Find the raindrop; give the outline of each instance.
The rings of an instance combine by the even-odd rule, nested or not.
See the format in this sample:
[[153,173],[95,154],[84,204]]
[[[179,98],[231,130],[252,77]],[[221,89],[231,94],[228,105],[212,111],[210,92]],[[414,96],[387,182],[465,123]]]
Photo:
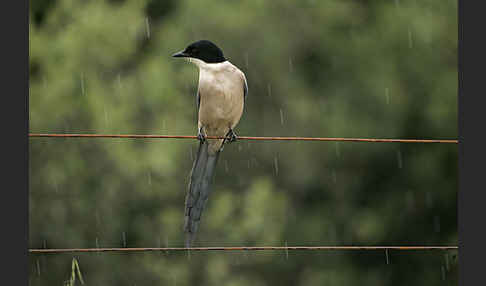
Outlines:
[[104,112],[105,125],[108,126],[108,114],[106,110],[106,109],[105,105],[103,108]]
[[402,168],[402,155],[400,150],[397,150],[397,158],[398,168],[402,169],[400,168]]
[[117,81],[119,89],[123,88],[122,87],[121,80],[121,75],[119,72],[117,76]]
[[175,117],[174,116],[172,124],[169,125],[172,126],[176,131],[177,129],[177,121]]
[[47,78],[44,74],[43,79],[43,86],[46,90],[47,86]]
[[430,192],[426,192],[426,199],[425,197],[426,202],[426,206],[430,208],[431,206],[432,208],[433,203],[432,196]]
[[288,260],[288,248],[287,241],[285,241],[285,245],[286,255],[286,260]]
[[291,57],[289,57],[289,72],[293,72],[293,65]]
[[126,236],[125,232],[122,232],[123,246],[124,247],[126,247]]
[[98,236],[97,238],[96,236],[95,241],[96,248],[100,248],[99,245]]
[[151,179],[151,173],[149,170],[148,175],[148,184],[151,185],[152,184]]
[[147,39],[151,38],[150,37],[150,26],[148,17],[146,17],[145,20],[146,31]]
[[268,82],[267,87],[268,96],[271,96],[272,92],[271,88],[271,84],[269,83]]
[[441,265],[441,274],[442,280],[445,280],[445,269],[443,265]]
[[43,240],[43,246],[45,250],[47,248],[47,244],[46,240]]
[[71,129],[69,128],[69,124],[68,124],[67,120],[64,120],[63,122],[63,126],[65,130],[63,131],[67,132],[67,130]]
[[408,44],[410,49],[413,48],[413,45],[412,32],[409,27],[408,29]]
[[438,233],[439,231],[440,233],[440,217],[438,216],[434,216],[434,231]]
[[240,151],[241,153],[242,149],[242,145],[240,145],[242,144],[238,145],[238,151]]
[[228,161],[229,160],[225,160],[225,172],[228,173],[229,172]]
[[446,269],[448,272],[450,268],[449,259],[449,254],[447,251],[444,255],[446,267]]
[[163,131],[167,131],[166,128],[166,120],[164,120],[166,119],[162,120],[162,129]]
[[84,97],[85,93],[85,89],[84,78],[84,73],[81,73],[81,88],[82,94]]
[[326,111],[327,107],[328,109],[328,104],[327,104],[328,102],[326,98],[322,97],[318,99],[320,107],[322,108],[322,111]]
[[274,157],[274,164],[275,170],[275,174],[278,175],[278,158],[276,157]]
[[390,103],[389,88],[385,88],[385,92],[386,102],[388,104]]
[[245,64],[248,69],[249,65],[249,56],[248,52],[245,52],[245,56],[244,54],[245,60]]
[[284,124],[284,120],[283,113],[282,109],[280,109],[280,119],[282,127]]
[[[165,247],[168,248],[169,246],[169,242],[168,237],[166,234],[165,241]],[[169,251],[166,251],[167,254],[169,254]]]
[[388,249],[385,249],[386,262],[387,266],[389,264],[389,260]]
[[341,154],[340,155],[340,151],[339,142],[336,142],[335,144],[335,148],[336,156],[339,158]]
[[409,190],[406,194],[406,204],[407,208],[409,211],[413,211],[414,209],[415,202],[414,193],[410,191]]
[[39,259],[36,260],[37,272],[38,276],[40,276],[40,264]]
[[259,164],[256,158],[252,158],[253,164],[255,166],[259,166]]
[[329,231],[328,232],[328,237],[330,241],[336,241],[337,237],[337,233],[336,229],[334,225],[332,225],[328,227]]
[[95,217],[97,226],[99,226],[101,224],[100,215],[99,217],[99,212],[96,208],[95,213]]
[[250,167],[251,163],[250,165],[250,159],[247,160],[247,166],[249,170],[251,166]]
[[58,187],[58,185],[57,178],[54,178],[53,180],[55,192],[58,193],[59,192]]

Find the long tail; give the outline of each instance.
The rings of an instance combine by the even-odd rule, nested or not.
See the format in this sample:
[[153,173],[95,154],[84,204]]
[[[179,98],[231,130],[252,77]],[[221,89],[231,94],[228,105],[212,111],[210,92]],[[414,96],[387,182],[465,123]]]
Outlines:
[[185,217],[184,230],[186,234],[186,242],[185,240],[186,247],[190,247],[195,237],[199,224],[202,212],[206,204],[210,190],[210,185],[218,159],[220,153],[218,150],[215,154],[211,154],[208,151],[208,141],[206,140],[200,144],[196,159],[195,159],[191,173],[188,192],[186,196],[185,205]]

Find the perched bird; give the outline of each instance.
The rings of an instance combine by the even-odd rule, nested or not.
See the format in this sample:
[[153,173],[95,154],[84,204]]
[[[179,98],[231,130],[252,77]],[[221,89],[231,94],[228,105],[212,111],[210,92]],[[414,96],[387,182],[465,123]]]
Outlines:
[[[185,202],[185,215],[184,230],[186,234],[186,247],[190,247],[195,237],[199,225],[202,212],[206,204],[210,190],[210,186],[219,155],[225,143],[235,141],[237,137],[234,130],[242,115],[248,90],[247,82],[244,73],[226,59],[223,54],[222,50],[213,43],[207,40],[201,40],[191,44],[181,51],[173,54],[173,57],[179,57],[187,59],[199,68],[199,79],[197,97],[198,122],[197,135],[200,142],[198,152],[192,168],[188,190]],[[207,139],[206,136],[226,137],[224,139]]]

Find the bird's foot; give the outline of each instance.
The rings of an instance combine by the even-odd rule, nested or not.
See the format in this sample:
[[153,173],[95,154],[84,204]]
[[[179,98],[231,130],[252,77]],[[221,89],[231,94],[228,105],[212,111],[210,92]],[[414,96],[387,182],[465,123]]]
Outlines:
[[225,137],[225,141],[231,143],[237,141],[238,138],[235,132],[230,128],[230,129],[226,135]]
[[206,136],[203,131],[202,128],[202,127],[198,129],[198,133],[197,138],[202,144],[206,139]]

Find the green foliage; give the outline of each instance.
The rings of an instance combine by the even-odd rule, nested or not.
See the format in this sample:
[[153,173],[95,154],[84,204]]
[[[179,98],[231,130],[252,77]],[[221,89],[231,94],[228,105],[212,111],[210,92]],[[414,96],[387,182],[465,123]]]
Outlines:
[[71,275],[69,280],[65,281],[65,285],[70,286],[74,286],[76,283],[76,278],[77,276],[81,284],[84,284],[84,280],[83,280],[79,265],[79,264],[76,258],[73,258],[72,263]]
[[[455,1],[360,1],[356,0],[294,1],[134,1],[32,0],[30,7],[30,132],[150,134],[196,134],[195,94],[197,86],[197,68],[169,56],[196,39],[211,39],[223,49],[226,57],[246,73],[250,90],[244,115],[236,130],[239,135],[392,138],[457,138],[457,5]],[[457,245],[457,145],[308,142],[258,142],[240,141],[226,146],[217,168],[214,186],[205,211],[195,246],[250,245]],[[198,143],[186,140],[68,139],[30,139],[29,248],[183,246],[183,208],[189,173]],[[452,253],[390,252],[388,265],[384,253],[316,252],[205,253],[87,254],[76,257],[82,265],[85,285],[327,285],[457,285],[457,265]],[[31,263],[31,285],[61,285],[71,262],[67,255],[36,256]]]

